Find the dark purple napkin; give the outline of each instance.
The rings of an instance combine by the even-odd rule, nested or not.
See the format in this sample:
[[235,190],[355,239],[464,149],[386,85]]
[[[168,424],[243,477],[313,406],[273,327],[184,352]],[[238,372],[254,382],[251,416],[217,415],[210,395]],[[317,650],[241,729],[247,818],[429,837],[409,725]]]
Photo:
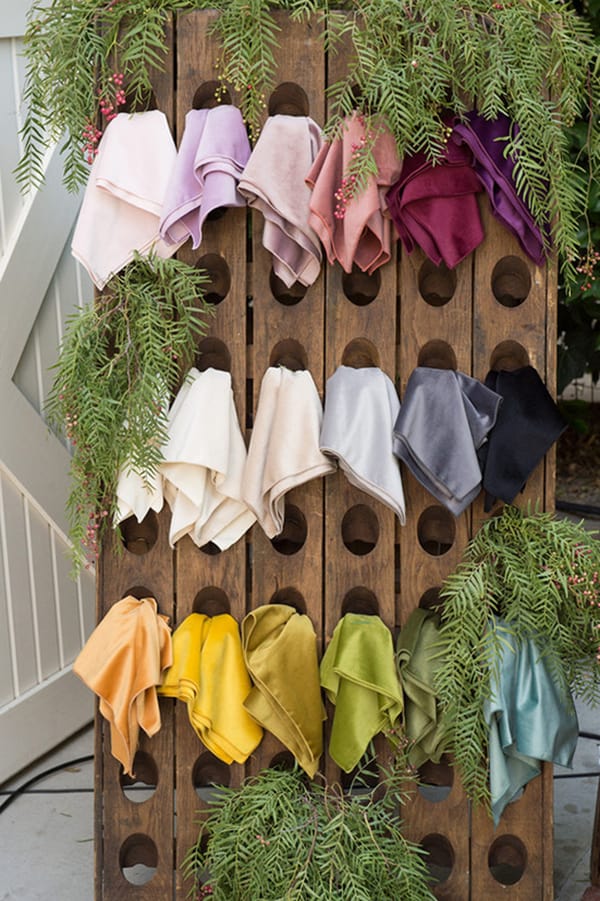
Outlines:
[[518,195],[514,179],[514,157],[505,156],[506,138],[512,133],[518,133],[518,125],[512,123],[508,117],[501,113],[496,120],[486,120],[474,110],[466,115],[467,122],[455,124],[452,134],[452,142],[460,146],[467,145],[472,151],[474,158],[474,169],[489,197],[493,214],[499,221],[515,235],[527,256],[539,266],[545,262],[544,240],[542,232],[525,204]]

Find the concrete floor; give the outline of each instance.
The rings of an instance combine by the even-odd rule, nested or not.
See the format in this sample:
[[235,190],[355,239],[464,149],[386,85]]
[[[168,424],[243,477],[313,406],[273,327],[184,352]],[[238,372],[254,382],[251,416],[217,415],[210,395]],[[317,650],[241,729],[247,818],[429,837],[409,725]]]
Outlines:
[[[22,794],[0,814],[0,901],[93,901],[93,764],[89,762],[68,767],[32,786],[33,793]],[[589,883],[589,859],[598,777],[555,779],[555,901],[579,901]],[[32,776],[52,766],[93,753],[93,730],[86,730],[10,782],[0,787],[3,792],[16,788]],[[573,771],[556,768],[555,775],[572,772],[600,771],[599,749],[595,740],[579,739]],[[579,704],[580,730],[600,733],[600,710],[592,710]],[[0,794],[0,806],[6,799],[6,795]]]

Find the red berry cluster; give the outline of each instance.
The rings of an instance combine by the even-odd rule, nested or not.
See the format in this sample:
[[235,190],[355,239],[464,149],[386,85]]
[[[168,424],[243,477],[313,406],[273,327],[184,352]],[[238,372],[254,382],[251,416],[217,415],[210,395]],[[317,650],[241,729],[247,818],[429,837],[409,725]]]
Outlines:
[[98,143],[102,133],[92,122],[89,122],[81,133],[84,140],[84,157],[87,162],[91,164],[98,152]]
[[600,251],[594,249],[590,249],[585,259],[580,265],[576,267],[576,271],[584,278],[580,290],[583,292],[591,289],[594,282],[598,276],[596,270],[596,268],[600,262]]
[[[341,185],[334,194],[337,203],[334,212],[335,219],[341,220],[345,217],[347,205],[349,204],[356,192],[356,175],[351,174],[342,178]],[[372,147],[375,140],[374,132],[370,131],[366,134],[361,135],[359,142],[353,142],[351,157],[352,161],[351,165],[357,165],[361,157],[368,153],[370,147]],[[360,116],[359,121],[364,126],[364,117]]]
[[110,98],[106,97],[100,96],[99,101],[100,112],[105,118],[108,123],[117,115],[119,107],[124,105],[126,101],[126,94],[123,88],[124,77],[123,73],[115,72],[112,76],[112,80],[116,89],[113,103]]

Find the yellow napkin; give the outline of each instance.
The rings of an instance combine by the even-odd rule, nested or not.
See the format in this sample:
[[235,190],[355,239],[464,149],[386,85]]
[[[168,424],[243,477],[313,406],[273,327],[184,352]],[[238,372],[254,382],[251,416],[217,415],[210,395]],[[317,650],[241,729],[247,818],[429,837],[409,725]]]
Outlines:
[[214,617],[193,613],[182,622],[173,635],[173,664],[166,674],[158,691],[162,695],[178,698],[187,704],[190,721],[200,740],[214,755],[227,764],[244,762],[262,740],[262,729],[245,711],[243,703],[252,686],[244,663],[237,622],[228,614],[221,614]]
[[258,608],[247,615],[242,623],[242,639],[245,661],[255,685],[244,704],[249,713],[266,729],[275,735],[294,755],[299,764],[311,778],[315,775],[322,750],[322,723],[325,717],[320,691],[315,630],[309,617],[299,613],[291,606],[279,604],[269,604]]
[[389,629],[378,616],[347,613],[336,626],[332,639],[322,659],[320,668],[321,684],[326,690],[328,698],[336,706],[329,745],[329,755],[344,771],[349,772],[357,765],[372,738],[382,730],[393,727],[403,708],[402,693],[396,670],[392,637]]
[[160,714],[155,686],[160,682],[162,671],[172,663],[171,635],[166,617],[158,614],[156,601],[152,598],[139,599],[129,596],[113,605],[91,635],[74,662],[73,670],[100,699],[99,709],[110,725],[112,753],[121,763],[126,774],[133,775],[132,769],[140,727],[151,737],[160,729]]

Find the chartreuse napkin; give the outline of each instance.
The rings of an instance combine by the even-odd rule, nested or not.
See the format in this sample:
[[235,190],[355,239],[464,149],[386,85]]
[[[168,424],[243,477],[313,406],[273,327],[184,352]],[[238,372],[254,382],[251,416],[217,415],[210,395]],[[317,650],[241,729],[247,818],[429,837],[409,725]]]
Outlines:
[[326,690],[328,698],[335,706],[329,749],[330,756],[344,771],[349,772],[357,765],[372,738],[379,732],[393,727],[403,708],[402,692],[396,669],[391,631],[378,616],[347,613],[336,626],[332,639],[322,659],[320,669],[321,684]]
[[316,635],[310,618],[285,604],[266,604],[250,612],[242,622],[242,639],[245,661],[255,685],[243,704],[247,711],[267,730],[277,737],[282,744],[292,752],[298,763],[310,777],[314,777],[322,750],[322,725],[325,715],[320,693]]
[[162,695],[178,698],[187,704],[189,719],[200,740],[218,758],[228,764],[234,762],[243,763],[262,740],[262,729],[246,712],[243,703],[252,686],[244,662],[237,623],[228,613],[211,617],[194,612],[182,622],[173,635],[173,664],[167,672],[158,692]]
[[441,715],[434,687],[434,678],[443,656],[443,649],[440,638],[439,614],[432,610],[417,608],[412,611],[398,638],[397,647],[397,657],[400,680],[404,694],[404,727],[406,736],[410,741],[409,762],[417,768],[428,759],[438,763],[445,749],[446,730]]

